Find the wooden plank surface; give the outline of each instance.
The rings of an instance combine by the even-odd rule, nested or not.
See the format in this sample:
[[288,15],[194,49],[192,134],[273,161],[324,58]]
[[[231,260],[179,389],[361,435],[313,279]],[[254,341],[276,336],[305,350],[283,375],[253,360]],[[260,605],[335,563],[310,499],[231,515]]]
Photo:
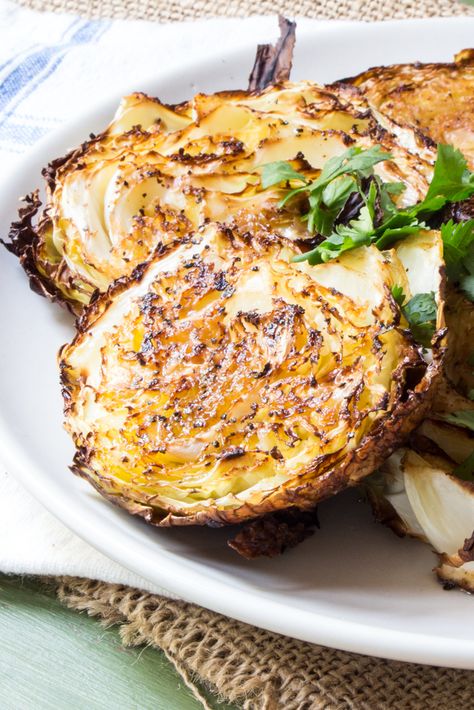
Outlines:
[[[0,575],[0,694],[2,710],[171,710],[202,710],[202,705],[195,700],[163,653],[153,648],[126,649],[121,645],[117,628],[103,629],[96,620],[63,607],[49,590],[34,580]],[[224,710],[229,710],[229,706],[219,705],[214,700],[212,704]]]

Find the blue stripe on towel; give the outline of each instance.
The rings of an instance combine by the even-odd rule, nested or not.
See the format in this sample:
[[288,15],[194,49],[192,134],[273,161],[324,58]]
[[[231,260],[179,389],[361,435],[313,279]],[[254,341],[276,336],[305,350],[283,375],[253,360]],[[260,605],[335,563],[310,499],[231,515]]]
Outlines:
[[0,112],[4,110],[14,97],[18,95],[20,91],[44,71],[52,59],[58,52],[58,48],[45,48],[31,54],[8,75],[0,87]]
[[2,128],[1,135],[1,139],[11,144],[30,145],[32,144],[44,136],[50,129],[46,126],[18,124],[11,120],[6,122]]
[[[24,83],[19,83],[15,84],[15,79],[18,81],[22,76],[28,78],[28,65],[38,57],[49,52],[55,51],[59,48],[49,47],[42,47],[35,43],[27,49],[23,49],[19,52],[11,57],[0,66],[0,73],[4,72],[10,66],[17,64],[11,72],[0,85],[0,110],[4,92],[11,95],[20,91]],[[76,18],[68,24],[62,33],[60,39],[60,44],[63,45],[70,42],[74,37],[73,34],[70,40],[68,37],[80,21],[80,18]],[[81,33],[83,22],[81,22],[81,27],[77,33]],[[18,91],[13,91],[16,84]],[[24,58],[18,62],[20,57]]]
[[11,141],[26,144],[33,144],[40,136],[40,128],[35,138],[34,130],[35,126],[25,127],[23,139],[18,138],[21,132],[18,125],[14,131],[9,120],[16,109],[37,87],[53,74],[69,51],[76,46],[93,42],[97,42],[110,25],[109,21],[98,20],[92,21],[82,21],[77,29],[78,19],[75,19],[66,29],[61,38],[62,42],[58,45],[36,49],[21,60],[18,65],[11,70],[0,86],[0,141]]

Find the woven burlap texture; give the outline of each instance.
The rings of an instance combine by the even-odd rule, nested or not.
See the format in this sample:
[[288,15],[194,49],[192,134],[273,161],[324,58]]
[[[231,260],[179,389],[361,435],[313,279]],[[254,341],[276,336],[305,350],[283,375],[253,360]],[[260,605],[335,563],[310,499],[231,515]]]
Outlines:
[[219,698],[238,704],[247,710],[412,710],[449,710],[474,708],[474,673],[376,659],[325,648],[268,632],[185,602],[167,599],[126,587],[72,578],[61,578],[58,587],[59,598],[71,608],[99,617],[106,624],[118,624],[125,645],[151,644],[161,648],[175,665],[205,707],[210,707],[198,689],[198,683],[216,693]]
[[[210,707],[199,687],[207,687],[220,699],[235,703],[249,710],[422,710],[429,708],[439,710],[474,710],[474,673],[408,664],[372,658],[325,648],[278,635],[235,621],[191,604],[164,598],[122,586],[74,578],[59,578],[57,591],[60,599],[71,608],[99,617],[105,624],[118,624],[123,641],[128,645],[150,644],[162,649],[205,708]],[[377,20],[473,14],[474,10],[451,0],[392,0],[385,2],[374,0],[337,1],[333,0],[258,0],[154,0],[18,0],[20,4],[33,9],[75,13],[95,17],[130,18],[169,22],[216,16],[242,16],[281,13],[320,19]]]
[[341,19],[374,21],[379,20],[472,14],[473,10],[453,0],[370,0],[289,0],[118,0],[19,0],[19,4],[38,10],[48,10],[73,13],[95,17],[103,17],[144,19],[162,22],[180,21],[219,16],[236,17],[281,13],[291,16],[303,16],[316,19]]

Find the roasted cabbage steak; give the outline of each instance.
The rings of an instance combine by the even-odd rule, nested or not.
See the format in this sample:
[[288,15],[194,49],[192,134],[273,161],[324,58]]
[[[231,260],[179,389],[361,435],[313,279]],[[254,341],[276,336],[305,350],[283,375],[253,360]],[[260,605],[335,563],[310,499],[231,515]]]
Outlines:
[[[176,246],[169,244],[159,256],[115,283],[105,294],[96,298],[79,322],[79,331],[73,342],[62,349],[60,359],[68,428],[78,447],[73,470],[87,479],[106,497],[156,525],[221,524],[236,523],[286,508],[312,509],[316,503],[357,482],[375,469],[423,418],[440,366],[444,335],[442,246],[438,232],[420,232],[384,253],[373,246],[357,248],[330,262],[314,266],[290,261],[297,245],[289,238],[275,237],[273,230],[247,230],[210,223]],[[436,332],[426,355],[416,342],[391,292],[395,284],[401,285],[408,297],[427,292],[434,293],[437,306]]]
[[451,144],[460,149],[468,161],[470,169],[474,169],[474,104],[472,98],[474,91],[474,49],[465,49],[458,53],[452,63],[421,63],[403,64],[372,68],[361,74],[345,81],[360,89],[380,123],[389,130],[398,134],[408,127],[414,129],[420,138],[426,142]]
[[51,164],[44,173],[47,181],[46,204],[37,224],[35,214],[40,208],[38,195],[30,196],[11,232],[10,249],[18,255],[35,290],[67,305],[78,314],[96,289],[104,292],[115,279],[132,274],[134,268],[168,244],[185,240],[188,234],[212,220],[252,231],[259,228],[279,230],[274,234],[293,239],[307,239],[312,236],[290,210],[285,210],[286,222],[277,208],[282,189],[262,190],[261,166],[276,160],[295,160],[295,167],[309,178],[315,178],[330,157],[342,154],[350,146],[379,147],[394,157],[375,168],[384,180],[404,183],[406,190],[394,199],[401,206],[414,204],[424,197],[432,171],[433,151],[423,147],[423,156],[416,148],[417,134],[409,128],[404,129],[406,147],[378,124],[358,90],[346,85],[330,90],[309,82],[285,83],[255,92],[238,91],[196,96],[190,102],[171,107],[140,93],[124,98],[112,123],[101,135],[91,138],[78,149]]

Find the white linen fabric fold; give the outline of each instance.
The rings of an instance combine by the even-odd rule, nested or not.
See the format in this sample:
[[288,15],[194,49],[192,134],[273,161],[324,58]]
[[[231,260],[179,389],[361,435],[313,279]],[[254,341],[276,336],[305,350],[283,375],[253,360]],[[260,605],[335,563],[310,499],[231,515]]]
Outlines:
[[[126,86],[139,90],[141,82],[153,76],[159,77],[192,61],[225,54],[249,42],[263,43],[277,34],[277,24],[274,17],[243,19],[220,19],[171,25],[162,25],[141,21],[88,20],[74,16],[32,12],[5,0],[0,0],[0,180],[8,179],[8,173],[15,169],[22,157],[37,141],[104,97],[116,93],[118,98]],[[111,561],[71,532],[40,505],[16,480],[0,467],[0,572],[20,574],[80,576],[139,587],[157,593],[173,596]],[[249,56],[249,71],[252,60]]]

